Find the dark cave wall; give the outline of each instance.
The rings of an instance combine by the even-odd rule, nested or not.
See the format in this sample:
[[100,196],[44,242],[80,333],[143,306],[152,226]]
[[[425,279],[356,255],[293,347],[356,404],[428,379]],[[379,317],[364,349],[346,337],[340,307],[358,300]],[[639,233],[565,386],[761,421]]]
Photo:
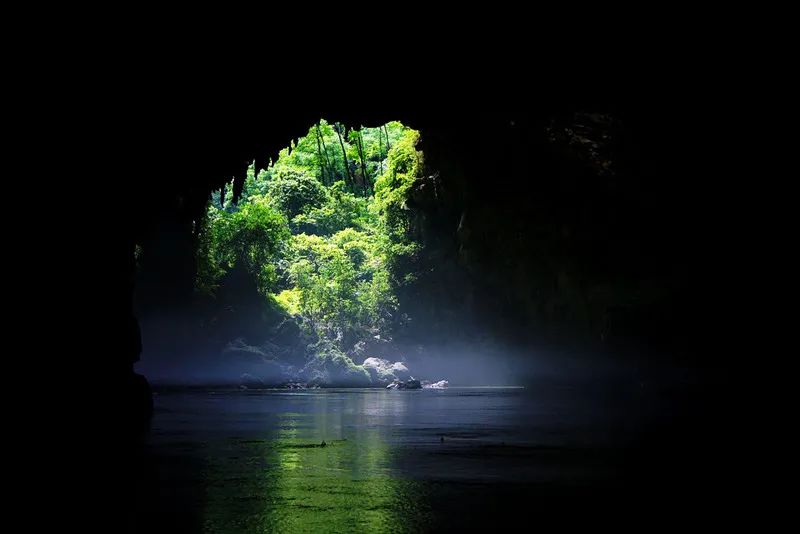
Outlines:
[[656,146],[652,153],[638,144],[643,129],[613,114],[550,113],[466,115],[423,131],[422,149],[426,160],[426,175],[409,200],[425,249],[419,261],[420,280],[406,289],[400,297],[415,326],[407,330],[409,340],[418,337],[421,329],[429,338],[491,337],[515,344],[581,345],[595,349],[621,350],[625,348],[673,352],[684,344],[688,325],[683,323],[680,299],[687,283],[685,250],[690,230],[673,214],[673,207],[682,205],[681,175],[664,162],[670,155],[657,146],[664,132],[647,140]]

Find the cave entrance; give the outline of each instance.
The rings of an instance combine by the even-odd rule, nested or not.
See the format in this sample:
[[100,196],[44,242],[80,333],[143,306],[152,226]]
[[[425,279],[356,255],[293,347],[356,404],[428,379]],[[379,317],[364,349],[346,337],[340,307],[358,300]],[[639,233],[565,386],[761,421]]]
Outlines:
[[[194,223],[195,283],[191,319],[180,318],[181,341],[163,345],[157,368],[146,371],[156,382],[238,383],[241,387],[298,386],[370,386],[410,378],[399,354],[392,359],[392,333],[407,317],[399,308],[398,289],[414,279],[415,260],[421,248],[419,233],[408,200],[423,174],[423,154],[417,149],[420,133],[395,120],[375,127],[354,127],[321,119],[261,167],[251,162],[244,177],[235,177],[210,195],[204,216]],[[175,339],[163,329],[141,318],[150,350],[159,352],[160,337]],[[179,349],[178,343],[193,345]]]

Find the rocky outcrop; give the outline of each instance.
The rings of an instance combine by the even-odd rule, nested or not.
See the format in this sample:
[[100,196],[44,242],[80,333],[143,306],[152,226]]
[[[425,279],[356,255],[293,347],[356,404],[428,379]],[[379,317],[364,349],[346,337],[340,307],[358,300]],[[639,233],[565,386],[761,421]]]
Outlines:
[[362,366],[357,365],[347,356],[331,344],[322,343],[314,347],[309,347],[310,353],[309,359],[300,372],[301,379],[310,384],[328,387],[368,387],[372,385],[372,380],[369,372]]
[[406,380],[410,377],[409,371],[405,363],[399,361],[393,363],[387,360],[374,357],[370,357],[365,359],[362,365],[369,373],[374,384],[386,384],[398,380]]
[[412,378],[406,381],[396,380],[394,381],[388,385],[387,384],[387,389],[406,390],[415,390],[422,389],[422,386],[419,380],[417,380]]
[[294,390],[313,389],[319,386],[309,386],[308,384],[301,382],[288,382],[281,385],[281,388],[286,389]]

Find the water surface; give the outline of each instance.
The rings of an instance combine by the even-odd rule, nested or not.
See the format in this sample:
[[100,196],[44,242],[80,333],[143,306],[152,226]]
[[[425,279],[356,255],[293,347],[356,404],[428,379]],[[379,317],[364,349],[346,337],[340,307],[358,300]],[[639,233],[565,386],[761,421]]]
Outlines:
[[459,530],[517,524],[543,514],[559,514],[565,503],[606,502],[617,494],[626,455],[641,429],[643,403],[632,393],[563,388],[536,390],[516,388],[452,388],[444,390],[392,391],[375,389],[271,391],[205,390],[161,392],[155,396],[156,414],[147,446],[146,487],[158,487],[143,498],[141,530],[167,529],[201,532],[360,532]]

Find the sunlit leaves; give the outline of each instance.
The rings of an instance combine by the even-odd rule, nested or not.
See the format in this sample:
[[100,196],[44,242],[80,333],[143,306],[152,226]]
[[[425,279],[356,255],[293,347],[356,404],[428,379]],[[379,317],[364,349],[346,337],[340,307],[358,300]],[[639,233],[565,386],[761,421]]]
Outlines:
[[416,150],[419,134],[396,121],[378,128],[341,128],[341,144],[334,126],[323,120],[309,129],[308,134],[292,142],[267,169],[256,170],[255,163],[248,167],[242,196],[238,204],[233,204],[230,184],[225,195],[215,192],[198,235],[198,288],[212,294],[227,271],[238,265],[245,266],[260,290],[289,314],[302,317],[304,327],[313,329],[323,341],[341,345],[343,339],[361,339],[381,332],[391,321],[397,306],[395,288],[409,280],[410,266],[418,247],[413,230],[413,215],[406,202],[422,169],[421,153]]
[[265,294],[272,290],[277,279],[277,272],[274,262],[290,234],[285,217],[272,206],[265,197],[257,197],[232,214],[210,206],[207,222],[201,232],[199,249],[198,284],[202,289],[213,290],[221,277],[225,272],[241,262],[254,278],[260,291]]
[[302,212],[322,206],[326,201],[328,196],[325,187],[314,177],[299,170],[283,168],[272,177],[267,187],[267,198],[290,220]]

